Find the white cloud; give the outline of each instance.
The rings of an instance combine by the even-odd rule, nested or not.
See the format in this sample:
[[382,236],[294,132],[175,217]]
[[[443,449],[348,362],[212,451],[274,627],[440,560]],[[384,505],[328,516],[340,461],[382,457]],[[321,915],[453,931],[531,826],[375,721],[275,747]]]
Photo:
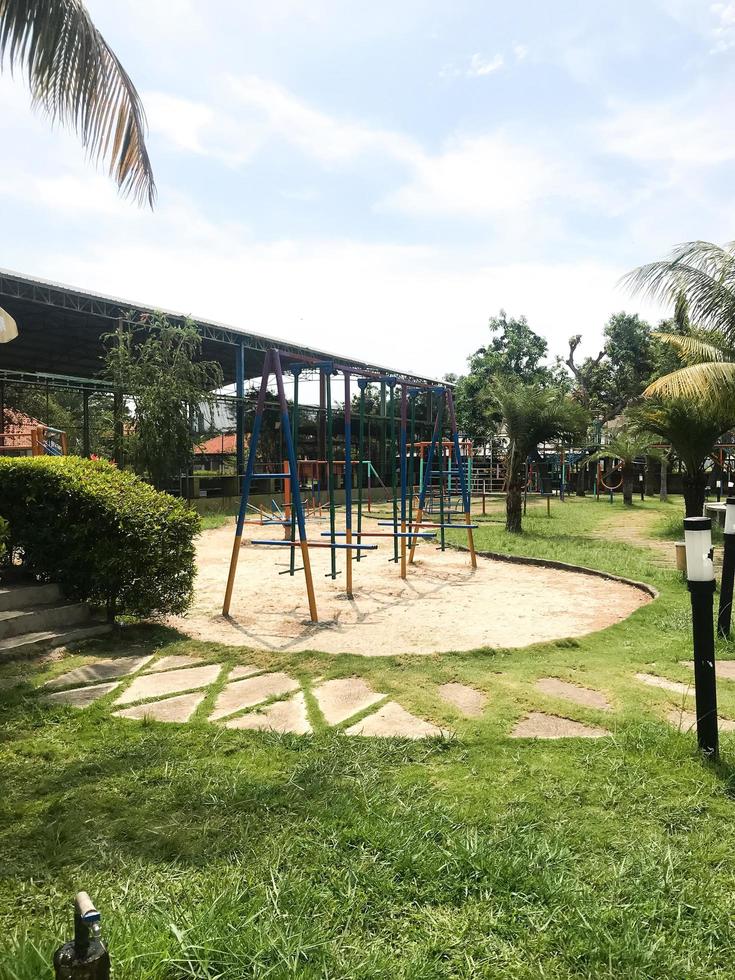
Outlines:
[[718,53],[727,51],[735,47],[735,2],[720,2],[712,4],[710,9],[716,20],[716,24],[713,30],[714,44],[713,51]]
[[517,61],[523,61],[527,58],[529,51],[528,45],[517,43],[513,45],[513,54]]
[[532,150],[519,147],[503,135],[467,137],[451,140],[444,151],[435,156],[423,155],[416,165],[411,181],[386,198],[384,205],[405,212],[483,215],[526,207],[547,191],[556,176],[546,160]]
[[718,104],[702,107],[701,94],[694,105],[691,99],[677,99],[670,102],[613,106],[611,116],[599,129],[607,150],[641,162],[706,166],[726,162],[735,158],[735,133],[730,126],[723,125],[723,117]]
[[279,137],[299,147],[303,152],[326,163],[343,163],[368,153],[379,152],[398,159],[409,160],[414,159],[418,151],[415,142],[399,133],[362,123],[338,118],[316,109],[281,86],[255,76],[242,78],[229,78],[229,84],[238,104],[253,113],[269,135]]
[[499,53],[488,59],[478,53],[474,53],[471,58],[466,73],[468,77],[481,77],[489,75],[503,67],[504,63],[503,55]]

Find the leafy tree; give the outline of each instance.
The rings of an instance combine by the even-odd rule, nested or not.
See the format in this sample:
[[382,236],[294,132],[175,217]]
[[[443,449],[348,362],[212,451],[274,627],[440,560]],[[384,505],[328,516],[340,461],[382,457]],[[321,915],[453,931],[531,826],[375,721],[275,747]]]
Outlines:
[[490,318],[489,327],[492,337],[488,345],[479,349],[468,358],[469,373],[457,381],[455,398],[458,423],[463,432],[477,442],[488,443],[496,431],[496,424],[491,414],[486,411],[485,401],[489,385],[496,379],[515,379],[524,383],[543,385],[554,383],[554,373],[542,363],[548,352],[547,341],[530,328],[525,317],[516,318],[508,316],[502,309],[498,316]]
[[640,397],[654,370],[655,358],[655,343],[650,325],[636,314],[621,312],[611,316],[604,330],[604,345],[595,357],[587,357],[577,365],[575,354],[582,338],[579,334],[569,339],[569,354],[564,363],[574,378],[574,395],[598,420],[607,421],[618,416],[631,401]]
[[541,443],[559,439],[581,437],[587,428],[589,417],[585,409],[557,387],[544,386],[537,382],[527,383],[510,376],[497,381],[485,400],[485,410],[491,410],[501,422],[508,444],[506,460],[507,471],[506,530],[512,533],[522,533],[522,496],[525,483],[525,465],[528,458]]
[[192,407],[204,404],[211,412],[215,399],[213,391],[223,385],[222,369],[218,363],[201,361],[201,338],[194,324],[189,320],[182,326],[172,325],[165,316],[155,314],[142,331],[141,324],[125,323],[118,332],[106,335],[106,374],[117,390],[131,398],[133,407],[128,430],[137,437],[137,451],[133,460],[136,470],[147,475],[156,487],[163,487],[187,469],[192,460],[194,440],[191,423]]
[[683,482],[686,516],[701,516],[704,504],[707,480],[706,465],[715,445],[721,436],[735,426],[735,404],[723,408],[714,403],[697,401],[686,398],[648,399],[639,406],[629,412],[630,421],[638,430],[656,434],[670,445],[681,461],[685,471]]
[[145,141],[145,115],[139,96],[129,76],[96,27],[81,0],[0,0],[0,65],[6,57],[10,67],[22,70],[28,79],[34,105],[45,110],[54,122],[60,122],[75,130],[93,160],[103,159],[122,192],[152,205],[155,198],[155,186]]

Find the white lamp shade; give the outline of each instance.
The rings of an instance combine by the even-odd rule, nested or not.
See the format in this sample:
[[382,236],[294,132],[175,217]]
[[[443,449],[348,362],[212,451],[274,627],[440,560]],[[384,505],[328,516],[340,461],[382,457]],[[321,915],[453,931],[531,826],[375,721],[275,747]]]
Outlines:
[[711,532],[711,519],[703,517],[684,518],[684,531],[687,567],[687,577],[690,582],[700,581],[700,582],[714,581],[714,568],[711,556],[712,549]]
[[724,531],[725,534],[735,535],[735,497],[728,497],[726,501]]
[[7,343],[17,338],[18,334],[17,324],[6,310],[0,308],[0,343]]

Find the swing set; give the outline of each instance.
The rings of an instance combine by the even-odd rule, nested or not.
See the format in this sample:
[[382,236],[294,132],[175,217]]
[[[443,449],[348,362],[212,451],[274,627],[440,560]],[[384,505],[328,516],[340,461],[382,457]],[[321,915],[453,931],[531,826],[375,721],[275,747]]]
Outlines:
[[[353,599],[353,560],[360,562],[366,552],[377,551],[378,544],[364,544],[362,539],[387,538],[393,541],[393,556],[388,560],[400,565],[400,578],[407,578],[407,564],[413,564],[418,541],[435,539],[437,529],[444,535],[444,528],[466,529],[472,569],[477,567],[468,481],[459,438],[451,389],[445,386],[409,384],[395,377],[366,373],[354,378],[359,390],[359,420],[357,458],[353,461],[351,371],[330,361],[310,359],[284,367],[293,377],[292,411],[289,417],[281,354],[276,348],[266,352],[250,442],[223,606],[223,615],[229,615],[244,527],[247,518],[252,481],[264,477],[283,481],[287,507],[281,519],[262,522],[282,525],[286,531],[285,539],[253,539],[251,545],[290,548],[289,575],[303,570],[311,621],[319,622],[309,551],[315,548],[330,549],[330,569],[325,577],[337,578],[337,552],[346,552],[346,595]],[[319,535],[330,540],[312,540],[308,537],[299,463],[318,462],[297,460],[299,433],[299,376],[304,369],[319,371],[326,389],[326,477],[329,506],[329,529]],[[365,464],[366,390],[370,382],[385,382],[390,392],[389,409],[392,511],[392,520],[376,522],[387,530],[363,530],[364,476],[371,471]],[[423,522],[435,459],[442,451],[445,406],[447,413],[456,472],[464,510],[464,523]],[[256,458],[270,376],[275,376],[286,458],[282,473],[256,473]],[[416,400],[423,391],[438,405],[414,516],[414,493],[416,449]],[[341,373],[344,381],[344,460],[335,461],[331,377]],[[345,531],[336,529],[336,462],[342,465],[344,483]],[[353,530],[353,469],[357,463],[357,522]],[[296,568],[296,551],[300,552],[302,565]]]

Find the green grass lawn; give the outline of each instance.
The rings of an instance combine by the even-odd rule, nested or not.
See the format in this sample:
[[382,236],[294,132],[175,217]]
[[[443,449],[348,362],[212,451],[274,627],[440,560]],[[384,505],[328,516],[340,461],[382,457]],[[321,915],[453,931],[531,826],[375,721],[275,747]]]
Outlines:
[[[161,627],[130,627],[120,639],[94,645],[94,655],[111,651],[198,653],[230,663],[251,662],[287,669],[308,688],[314,678],[360,675],[408,709],[458,732],[455,739],[418,742],[348,738],[323,728],[304,738],[218,729],[202,719],[181,726],[110,719],[107,702],[83,711],[41,703],[35,685],[83,661],[79,654],[48,666],[8,665],[0,669],[0,903],[2,980],[49,978],[52,949],[70,930],[69,900],[80,886],[88,889],[103,912],[117,980],[240,980],[245,977],[366,978],[729,978],[735,975],[732,913],[735,903],[734,735],[722,735],[722,762],[715,768],[698,761],[693,734],[679,734],[662,720],[680,696],[639,684],[632,675],[640,669],[688,682],[689,633],[688,594],[678,574],[660,563],[668,527],[681,515],[681,501],[636,503],[631,515],[619,503],[571,498],[564,504],[530,503],[522,537],[505,535],[497,503],[476,532],[477,548],[581,563],[653,584],[661,595],[626,621],[593,636],[513,650],[484,650],[450,655],[367,659],[313,654],[274,655],[189,641]],[[528,741],[508,738],[512,725],[531,708],[610,728],[613,737],[596,740]],[[615,711],[604,713],[541,695],[534,680],[551,674],[606,691]],[[461,680],[489,694],[483,719],[467,721],[438,697],[437,684]],[[735,719],[735,682],[719,683],[721,715]],[[735,644],[720,643],[719,657],[735,658]],[[633,545],[623,539],[633,523],[638,527]]]

